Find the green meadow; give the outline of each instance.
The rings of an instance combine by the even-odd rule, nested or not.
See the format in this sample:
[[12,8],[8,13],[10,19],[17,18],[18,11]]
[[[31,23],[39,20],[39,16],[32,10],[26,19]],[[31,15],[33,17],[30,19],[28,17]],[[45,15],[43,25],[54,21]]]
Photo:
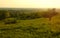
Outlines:
[[[6,20],[8,23],[10,21],[7,21],[8,19],[7,20],[4,19],[0,21],[0,38],[60,38],[60,14],[57,15],[52,17],[51,21],[50,22],[48,18],[38,18],[34,19],[36,18],[32,19],[28,19],[24,20],[26,19],[22,20],[21,19],[19,20],[20,19],[16,20],[18,22],[13,24],[12,23],[10,24],[6,23],[8,24],[5,24]],[[4,20],[5,20],[5,21],[4,22]]]

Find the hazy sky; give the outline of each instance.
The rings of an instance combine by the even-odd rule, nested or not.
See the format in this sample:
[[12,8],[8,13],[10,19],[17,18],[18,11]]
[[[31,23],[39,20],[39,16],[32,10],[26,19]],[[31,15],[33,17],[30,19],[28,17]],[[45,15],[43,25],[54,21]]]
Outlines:
[[2,7],[11,8],[60,8],[60,0],[0,0],[0,9],[1,7],[4,8]]

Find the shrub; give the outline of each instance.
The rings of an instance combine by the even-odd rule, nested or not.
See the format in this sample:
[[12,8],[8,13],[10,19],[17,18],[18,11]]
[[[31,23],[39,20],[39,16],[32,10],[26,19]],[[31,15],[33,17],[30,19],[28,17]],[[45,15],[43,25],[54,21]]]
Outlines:
[[5,24],[13,24],[17,23],[17,20],[14,18],[6,18],[4,21]]

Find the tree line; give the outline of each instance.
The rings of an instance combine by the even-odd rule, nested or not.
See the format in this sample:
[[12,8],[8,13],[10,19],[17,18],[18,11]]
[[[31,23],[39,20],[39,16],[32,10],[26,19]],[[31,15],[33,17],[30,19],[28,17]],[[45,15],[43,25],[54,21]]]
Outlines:
[[[9,18],[16,18],[16,20],[27,20],[39,18],[49,18],[49,21],[51,21],[51,18],[56,15],[59,14],[54,10],[56,9],[52,9],[50,12],[49,10],[40,12],[39,11],[35,12],[36,11],[31,11],[25,10],[27,11],[23,10],[0,10],[0,20],[3,20]],[[11,20],[10,19],[10,21],[11,21]],[[15,21],[15,20],[14,19],[14,21]]]

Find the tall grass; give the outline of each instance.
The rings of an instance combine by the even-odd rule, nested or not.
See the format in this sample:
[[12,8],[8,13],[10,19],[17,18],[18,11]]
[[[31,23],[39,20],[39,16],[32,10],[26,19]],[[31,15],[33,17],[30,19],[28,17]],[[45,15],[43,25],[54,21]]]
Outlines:
[[[1,22],[0,27],[0,38],[60,38],[60,30],[59,32],[60,26],[59,27],[60,23],[58,26],[58,23],[54,23],[53,21],[49,22],[51,21],[47,21],[49,20],[44,18],[38,18],[40,19],[27,20],[16,20],[19,22],[15,24],[8,24],[6,25],[2,23],[4,22]],[[56,18],[58,22],[59,22],[57,18]],[[54,19],[53,17],[52,21]],[[55,19],[54,21],[56,21]]]

